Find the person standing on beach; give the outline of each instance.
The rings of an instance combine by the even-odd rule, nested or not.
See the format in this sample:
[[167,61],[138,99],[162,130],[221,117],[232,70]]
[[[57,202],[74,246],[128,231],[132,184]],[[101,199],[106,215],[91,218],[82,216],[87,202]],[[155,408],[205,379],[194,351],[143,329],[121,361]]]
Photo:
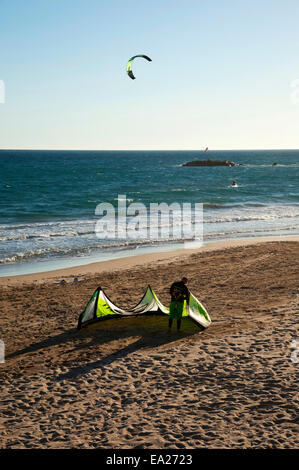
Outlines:
[[186,285],[188,281],[187,277],[183,277],[181,281],[175,282],[171,285],[170,290],[171,300],[169,312],[169,331],[171,330],[173,319],[177,319],[177,331],[180,331],[182,315],[183,311],[184,303],[185,300],[189,301],[189,291]]

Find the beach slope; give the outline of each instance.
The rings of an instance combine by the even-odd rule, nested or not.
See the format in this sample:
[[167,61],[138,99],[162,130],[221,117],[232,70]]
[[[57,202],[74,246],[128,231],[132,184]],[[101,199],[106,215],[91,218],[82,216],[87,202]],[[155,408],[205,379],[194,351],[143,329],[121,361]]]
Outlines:
[[[3,280],[0,286],[1,338],[5,345],[5,362],[1,364],[1,403],[0,448],[161,448],[298,448],[298,394],[296,379],[297,365],[290,345],[298,338],[299,290],[298,285],[299,245],[296,241],[270,241],[265,243],[241,244],[223,249],[200,250],[182,255],[169,254],[153,260],[124,265],[119,270],[115,264],[88,273],[83,269],[68,273],[69,277],[82,274],[84,281],[60,284],[58,275],[27,280],[14,278]],[[207,308],[212,319],[211,327],[201,332],[191,320],[183,319],[182,332],[168,332],[166,316],[155,316],[115,319],[78,332],[76,328],[78,318],[96,287],[101,284],[113,302],[121,307],[136,305],[149,283],[165,306],[169,304],[169,285],[183,275],[188,276],[190,289]]]

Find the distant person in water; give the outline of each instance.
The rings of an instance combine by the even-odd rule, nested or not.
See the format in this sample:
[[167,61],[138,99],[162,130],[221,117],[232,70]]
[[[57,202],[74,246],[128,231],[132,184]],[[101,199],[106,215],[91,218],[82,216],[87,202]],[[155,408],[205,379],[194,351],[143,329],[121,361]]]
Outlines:
[[237,185],[236,181],[233,181],[232,184],[232,186],[237,186]]
[[175,282],[171,285],[170,290],[171,300],[169,312],[169,331],[171,330],[173,319],[177,319],[177,331],[180,331],[182,315],[183,313],[184,301],[189,299],[189,291],[186,285],[188,281],[187,277],[183,277],[181,281]]

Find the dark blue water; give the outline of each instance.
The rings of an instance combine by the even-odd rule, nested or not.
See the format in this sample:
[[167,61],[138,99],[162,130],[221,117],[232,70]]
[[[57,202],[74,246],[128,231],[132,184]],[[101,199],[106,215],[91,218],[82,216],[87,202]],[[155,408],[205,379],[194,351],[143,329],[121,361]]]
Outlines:
[[[101,258],[138,246],[161,247],[161,241],[145,238],[133,241],[110,239],[101,240],[95,236],[95,224],[98,218],[95,214],[96,205],[103,202],[111,203],[117,208],[117,195],[125,195],[128,204],[139,202],[148,207],[150,203],[204,203],[204,240],[213,240],[248,236],[294,234],[299,234],[299,150],[233,151],[149,151],[0,151],[0,265],[17,264],[42,260],[59,259],[62,266],[65,259],[83,257],[92,254]],[[244,165],[237,167],[182,167],[183,162],[208,158],[213,159],[230,160]],[[237,180],[238,187],[231,188],[232,180]]]

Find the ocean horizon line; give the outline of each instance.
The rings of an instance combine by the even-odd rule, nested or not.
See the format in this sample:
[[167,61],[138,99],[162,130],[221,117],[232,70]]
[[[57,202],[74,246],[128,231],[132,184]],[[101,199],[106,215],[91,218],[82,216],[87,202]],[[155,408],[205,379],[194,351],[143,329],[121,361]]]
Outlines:
[[212,148],[205,152],[205,148],[183,149],[120,149],[81,149],[59,148],[55,149],[47,148],[0,148],[0,151],[28,151],[32,152],[36,151],[59,152],[108,152],[193,152],[197,151],[205,153],[211,152],[219,152],[248,151],[248,152],[253,151],[299,151],[299,147],[297,148],[226,148],[219,149],[221,148]]

